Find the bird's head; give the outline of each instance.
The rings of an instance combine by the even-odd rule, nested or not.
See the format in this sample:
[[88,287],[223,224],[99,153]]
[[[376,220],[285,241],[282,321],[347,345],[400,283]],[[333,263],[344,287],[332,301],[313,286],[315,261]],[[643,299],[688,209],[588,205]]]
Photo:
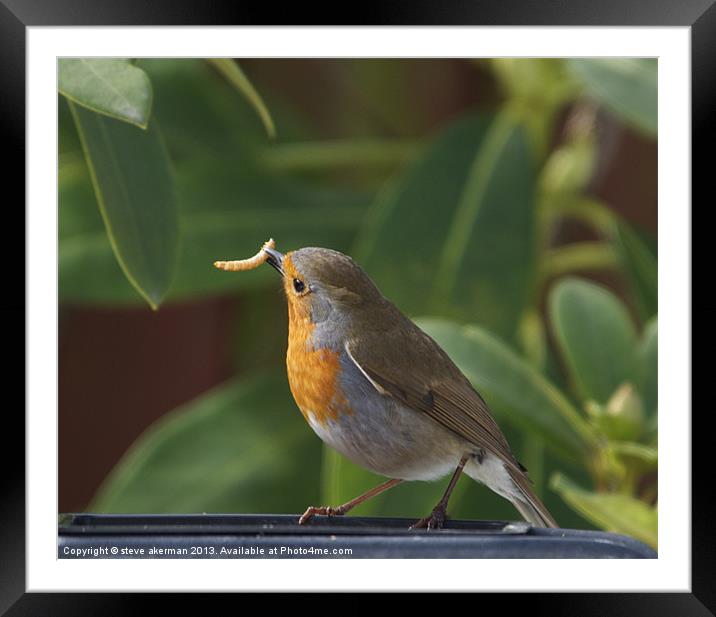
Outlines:
[[283,287],[289,307],[290,318],[307,319],[314,323],[321,322],[331,318],[344,318],[356,312],[363,312],[376,304],[384,301],[378,289],[361,267],[350,257],[337,251],[323,248],[307,247],[287,253],[284,255],[274,249],[264,248],[268,255],[267,261],[282,275]]

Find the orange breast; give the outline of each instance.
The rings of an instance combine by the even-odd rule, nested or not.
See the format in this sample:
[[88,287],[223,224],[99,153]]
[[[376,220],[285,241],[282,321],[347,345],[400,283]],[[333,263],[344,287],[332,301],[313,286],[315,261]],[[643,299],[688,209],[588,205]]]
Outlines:
[[306,316],[297,314],[296,308],[289,301],[289,336],[287,356],[287,367],[290,389],[299,408],[306,419],[310,413],[316,421],[325,426],[328,420],[336,420],[341,413],[351,413],[348,404],[340,389],[339,381],[340,363],[339,354],[329,349],[315,349],[307,344],[315,327]]

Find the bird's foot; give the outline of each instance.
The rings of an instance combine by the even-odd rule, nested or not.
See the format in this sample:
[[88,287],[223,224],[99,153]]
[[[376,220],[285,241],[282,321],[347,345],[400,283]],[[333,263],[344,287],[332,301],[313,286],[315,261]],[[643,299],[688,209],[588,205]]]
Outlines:
[[339,507],[324,506],[320,507],[309,506],[299,519],[298,524],[302,525],[308,522],[313,516],[318,515],[336,516],[343,515],[344,511]]
[[435,507],[430,515],[421,519],[411,526],[410,529],[417,529],[424,528],[428,530],[437,529],[441,529],[447,519],[446,505],[441,503]]

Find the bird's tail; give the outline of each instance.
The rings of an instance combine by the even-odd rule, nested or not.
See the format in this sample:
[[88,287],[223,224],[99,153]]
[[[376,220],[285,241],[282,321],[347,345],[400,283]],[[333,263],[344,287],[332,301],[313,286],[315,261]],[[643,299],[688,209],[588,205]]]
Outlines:
[[507,468],[517,490],[517,495],[510,499],[513,504],[525,520],[538,527],[549,527],[556,528],[558,525],[555,520],[533,491],[530,481],[526,475],[515,470]]

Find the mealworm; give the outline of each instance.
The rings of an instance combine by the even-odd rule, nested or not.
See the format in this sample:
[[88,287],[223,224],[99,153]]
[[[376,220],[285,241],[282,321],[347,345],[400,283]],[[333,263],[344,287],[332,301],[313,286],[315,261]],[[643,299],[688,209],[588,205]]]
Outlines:
[[266,261],[268,255],[265,251],[266,248],[275,249],[275,242],[273,237],[263,244],[260,250],[251,258],[241,260],[225,261],[216,261],[213,265],[220,270],[229,271],[244,271],[254,269]]

